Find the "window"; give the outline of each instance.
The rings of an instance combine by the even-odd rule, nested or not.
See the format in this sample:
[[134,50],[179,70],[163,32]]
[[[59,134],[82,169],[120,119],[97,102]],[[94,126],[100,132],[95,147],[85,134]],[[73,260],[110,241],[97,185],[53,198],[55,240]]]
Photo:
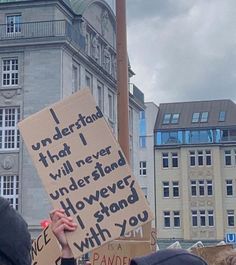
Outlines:
[[85,83],[86,87],[88,87],[91,91],[92,94],[93,92],[93,79],[92,74],[87,71],[86,70],[85,79]]
[[205,152],[206,156],[206,165],[209,166],[212,164],[211,153],[211,151],[210,150],[206,150]]
[[193,227],[197,227],[198,225],[198,221],[197,210],[192,210],[192,225]]
[[79,65],[73,65],[72,68],[72,91],[73,93],[79,90]]
[[18,85],[19,79],[18,59],[16,58],[12,59],[3,59],[2,78],[2,85],[5,86],[14,86]]
[[197,185],[196,180],[191,180],[191,195],[193,196],[197,196]]
[[199,211],[200,213],[200,226],[204,226],[202,227],[206,226],[206,214],[205,210],[201,210]]
[[140,176],[146,176],[147,174],[147,162],[145,161],[140,161]]
[[214,225],[214,211],[212,210],[208,210],[208,223],[209,227],[213,227]]
[[102,83],[98,81],[97,84],[97,92],[98,102],[98,106],[103,112],[104,108],[104,85]]
[[236,150],[234,150],[234,163],[236,166]]
[[164,114],[163,123],[164,124],[169,124],[170,123],[171,115],[172,114]]
[[178,153],[172,153],[172,167],[176,167],[174,168],[178,167]]
[[168,162],[168,153],[162,153],[162,162],[163,168],[168,168],[169,167]]
[[225,111],[221,111],[220,110],[219,115],[218,121],[222,122],[225,121],[226,113]]
[[14,150],[19,148],[20,136],[19,131],[17,128],[17,122],[19,121],[20,117],[20,109],[18,108],[0,108],[0,149],[4,150],[5,149],[9,149]]
[[170,228],[170,211],[164,211],[164,227],[168,228],[169,226]]
[[235,222],[234,221],[234,210],[227,210],[227,225],[231,227],[234,226]]
[[140,120],[143,119],[145,119],[145,111],[140,111],[139,113],[140,117],[139,115]]
[[196,162],[196,160],[195,151],[190,151],[190,166],[195,166]]
[[172,114],[171,124],[177,124],[179,122],[179,118],[180,114],[179,113],[176,113]]
[[173,188],[173,197],[179,197],[179,182],[178,181],[174,181],[172,182]]
[[146,136],[140,136],[139,139],[139,147],[142,148],[146,148]]
[[213,187],[212,180],[207,180],[207,194],[208,196],[212,196],[213,194]]
[[199,166],[203,166],[203,151],[199,151],[197,152],[198,154],[198,164]]
[[114,95],[110,90],[108,93],[108,107],[109,119],[112,121],[114,121]]
[[181,142],[181,140],[179,138],[178,132],[176,131],[172,131],[170,132],[163,132],[161,135],[161,142],[164,144],[176,144]]
[[133,135],[133,119],[134,121],[133,116],[133,108],[129,107],[129,114],[128,112],[129,120],[129,134],[132,135]]
[[21,15],[10,15],[6,17],[6,22],[7,26],[6,30],[8,34],[13,33],[20,33],[21,31]]
[[229,196],[233,196],[233,180],[226,180],[226,195]]
[[225,165],[228,166],[232,164],[231,157],[231,150],[225,150],[224,154],[225,156]]
[[199,194],[200,196],[204,196],[205,194],[205,189],[204,180],[199,180]]
[[200,113],[199,112],[195,112],[194,114],[193,112],[192,119],[192,123],[196,123],[199,122]]
[[208,112],[203,112],[202,111],[201,116],[200,122],[207,122],[208,120]]
[[165,198],[169,198],[169,182],[163,182],[163,197]]
[[15,175],[13,176],[0,176],[0,196],[4,197],[5,198],[10,202],[11,206],[17,210],[18,208],[18,204],[19,186],[19,176],[15,176]]
[[178,211],[173,211],[174,225],[174,227],[180,227],[180,212]]

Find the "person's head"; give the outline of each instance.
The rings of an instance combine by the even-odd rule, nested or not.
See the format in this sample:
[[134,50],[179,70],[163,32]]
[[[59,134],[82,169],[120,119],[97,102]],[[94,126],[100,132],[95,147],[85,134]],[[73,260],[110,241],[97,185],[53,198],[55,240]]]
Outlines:
[[153,253],[149,255],[132,259],[130,265],[207,265],[206,261],[205,261],[200,257],[193,254],[186,250],[182,249],[167,249],[163,250],[160,250],[155,253]]
[[6,199],[0,197],[0,265],[31,265],[31,257],[30,253],[31,247],[31,240],[27,225],[23,218],[11,207]]

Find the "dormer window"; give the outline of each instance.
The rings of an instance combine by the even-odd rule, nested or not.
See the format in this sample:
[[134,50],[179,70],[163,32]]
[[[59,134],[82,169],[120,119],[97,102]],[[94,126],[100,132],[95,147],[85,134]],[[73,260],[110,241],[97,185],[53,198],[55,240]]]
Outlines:
[[194,112],[192,116],[192,123],[195,123],[199,122],[200,114],[199,112]]
[[222,122],[225,121],[226,113],[225,111],[221,111],[220,110],[219,115],[218,121]]
[[179,118],[180,114],[179,113],[176,113],[172,114],[171,124],[177,124],[179,122]]
[[169,124],[170,123],[171,115],[172,114],[167,113],[169,114],[165,114],[163,120],[163,124]]
[[208,112],[203,112],[202,111],[201,116],[200,122],[207,122],[208,120]]
[[192,116],[192,123],[196,123],[201,122],[201,123],[209,121],[208,120],[208,114],[210,113],[206,112],[194,112]]
[[163,122],[161,123],[166,124],[171,124],[169,123],[173,124],[177,124],[179,122],[179,118],[180,114],[179,113],[175,113],[171,114],[172,113],[168,113],[164,114]]

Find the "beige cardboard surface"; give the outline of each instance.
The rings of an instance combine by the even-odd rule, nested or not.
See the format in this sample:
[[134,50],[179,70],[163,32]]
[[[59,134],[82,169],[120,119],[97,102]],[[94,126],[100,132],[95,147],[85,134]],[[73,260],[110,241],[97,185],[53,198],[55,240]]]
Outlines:
[[208,264],[209,265],[214,265],[216,260],[217,256],[220,256],[223,252],[231,250],[234,247],[231,245],[218,245],[220,246],[215,246],[205,247],[195,248],[191,250],[191,252],[203,258]]
[[32,244],[31,256],[32,258],[32,265],[58,265],[60,264],[60,260],[61,252],[58,242],[53,233],[52,232],[50,224],[49,226],[44,229],[41,234],[37,237]]
[[94,99],[87,88],[27,118],[19,123],[20,132],[37,169],[39,175],[50,198],[54,208],[64,208],[67,215],[71,215],[78,224],[78,230],[74,233],[68,233],[68,241],[75,257],[79,256],[121,236],[153,219],[153,215],[139,186],[121,150],[100,110],[96,105]]
[[129,265],[132,258],[139,256],[142,256],[151,253],[151,251],[150,242],[142,241],[132,241],[116,240],[103,246],[95,250],[91,253],[91,265]]
[[151,222],[149,222],[133,230],[126,234],[122,237],[121,237],[117,240],[134,240],[145,241],[149,241],[151,237],[151,232],[152,228],[151,226]]

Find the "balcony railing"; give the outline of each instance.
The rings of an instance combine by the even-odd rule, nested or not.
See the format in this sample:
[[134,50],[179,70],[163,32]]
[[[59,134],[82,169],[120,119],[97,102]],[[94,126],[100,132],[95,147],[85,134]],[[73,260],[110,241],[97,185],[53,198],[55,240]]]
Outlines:
[[22,23],[12,24],[11,25],[7,24],[0,24],[0,41],[8,41],[13,40],[43,38],[56,38],[63,37],[71,41],[73,41],[80,45],[83,50],[85,41],[82,35],[70,24],[65,20],[56,20],[54,21],[42,21]]

